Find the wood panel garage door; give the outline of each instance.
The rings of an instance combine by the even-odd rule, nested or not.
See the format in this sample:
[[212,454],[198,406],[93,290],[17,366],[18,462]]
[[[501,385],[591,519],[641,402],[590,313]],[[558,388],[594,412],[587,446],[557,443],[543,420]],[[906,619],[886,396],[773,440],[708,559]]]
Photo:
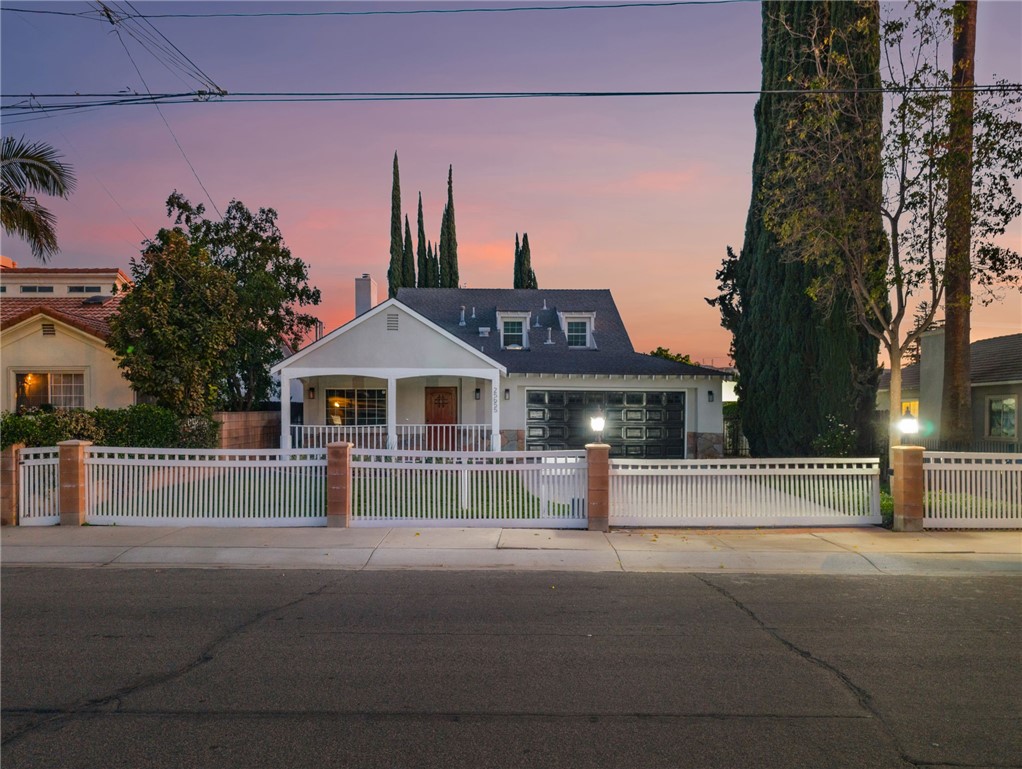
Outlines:
[[685,454],[685,392],[641,391],[612,392],[596,391],[530,390],[527,395],[526,432],[526,448],[530,450],[551,450],[580,449],[597,438],[590,428],[590,418],[600,409],[606,418],[604,441],[612,446],[611,456],[651,458],[683,458]]

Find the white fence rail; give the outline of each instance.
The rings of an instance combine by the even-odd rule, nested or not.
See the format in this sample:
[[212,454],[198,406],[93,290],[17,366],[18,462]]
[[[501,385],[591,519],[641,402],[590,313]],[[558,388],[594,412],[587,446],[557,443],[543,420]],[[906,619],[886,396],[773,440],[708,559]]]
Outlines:
[[860,525],[881,523],[879,500],[879,459],[745,459],[723,460],[634,460],[612,459],[610,471],[610,524],[620,526],[759,526]]
[[925,452],[923,460],[925,496],[924,507],[924,528],[1022,528],[1022,454],[995,455],[982,453]]
[[356,450],[352,454],[353,496],[352,524],[356,526],[473,526],[585,528],[587,524],[585,505],[587,482],[587,466],[584,452],[431,452]]
[[18,505],[20,525],[26,526],[37,525],[53,525],[59,523],[59,458],[57,446],[40,448],[21,449],[19,453]]
[[325,448],[329,443],[342,441],[349,442],[359,449],[392,449],[410,451],[466,451],[475,452],[492,450],[492,425],[479,424],[429,425],[423,424],[400,424],[395,426],[395,434],[392,441],[388,444],[389,435],[386,426],[295,425],[291,426],[292,446],[300,448]]
[[86,522],[97,524],[254,526],[299,526],[322,525],[326,522],[326,453],[321,450],[182,450],[90,447],[86,451]]

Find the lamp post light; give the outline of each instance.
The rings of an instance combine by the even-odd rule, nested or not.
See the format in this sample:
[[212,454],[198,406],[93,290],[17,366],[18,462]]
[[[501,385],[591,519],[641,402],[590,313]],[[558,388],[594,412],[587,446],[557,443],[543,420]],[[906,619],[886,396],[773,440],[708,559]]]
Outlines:
[[904,435],[916,435],[919,431],[919,422],[917,418],[913,416],[909,408],[907,406],[898,424],[899,431]]
[[597,433],[597,443],[603,443],[603,435],[602,435],[605,425],[605,418],[602,412],[602,409],[598,409],[596,414],[590,418],[591,429]]

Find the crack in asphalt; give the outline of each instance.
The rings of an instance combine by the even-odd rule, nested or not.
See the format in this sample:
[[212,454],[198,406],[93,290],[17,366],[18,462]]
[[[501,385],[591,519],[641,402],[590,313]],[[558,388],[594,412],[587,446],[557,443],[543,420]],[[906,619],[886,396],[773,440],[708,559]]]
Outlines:
[[704,575],[694,574],[693,577],[723,596],[749,617],[762,629],[787,649],[808,662],[826,671],[838,679],[844,688],[854,695],[860,707],[879,723],[886,734],[901,760],[913,766],[947,765],[951,764],[925,763],[908,756],[895,733],[873,701],[872,695],[866,690],[859,686],[843,671],[786,638],[775,628],[768,625],[751,609],[724,587],[716,584]]
[[[235,636],[273,613],[288,609],[323,593],[329,588],[349,577],[349,573],[341,573],[337,578],[330,580],[313,590],[306,592],[294,599],[258,612],[249,619],[227,629],[203,648],[196,657],[175,669],[161,674],[145,676],[135,682],[102,696],[84,699],[63,708],[43,710],[41,714],[50,713],[47,717],[14,730],[0,741],[0,745],[7,746],[42,728],[55,726],[83,714],[111,713],[100,709],[115,702],[114,713],[120,708],[122,698],[142,690],[174,680],[211,661],[214,651],[229,641]],[[2,713],[14,715],[15,711],[4,709]]]

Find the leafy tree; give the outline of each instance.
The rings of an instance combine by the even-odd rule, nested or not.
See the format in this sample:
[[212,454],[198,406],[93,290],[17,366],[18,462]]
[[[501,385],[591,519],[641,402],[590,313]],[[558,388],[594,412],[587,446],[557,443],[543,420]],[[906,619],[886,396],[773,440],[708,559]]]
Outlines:
[[[949,178],[960,172],[961,158],[950,150],[950,85],[948,72],[939,67],[938,50],[951,34],[952,16],[934,2],[913,4],[911,15],[886,20],[883,26],[884,85],[890,99],[881,160],[865,152],[882,123],[878,109],[862,109],[871,99],[872,80],[863,79],[853,57],[838,55],[861,32],[853,23],[805,36],[812,67],[797,83],[814,93],[789,108],[789,119],[801,128],[787,132],[765,200],[769,225],[791,257],[817,270],[811,291],[825,305],[839,292],[850,294],[858,324],[885,347],[891,361],[891,445],[899,440],[895,424],[901,409],[901,365],[905,350],[930,326],[943,299],[946,258],[942,255],[949,211]],[[998,288],[1020,283],[1022,262],[1017,251],[996,244],[995,239],[1022,210],[1011,185],[1022,176],[1022,124],[1017,121],[1020,95],[1006,89],[977,95],[974,116],[971,229],[971,267],[973,278],[992,301]],[[884,223],[888,240],[880,262],[872,255],[876,219]],[[881,194],[864,199],[855,180],[865,178],[882,187]],[[914,305],[920,306],[919,321],[910,320]]]
[[443,216],[439,249],[439,283],[441,287],[458,288],[460,284],[458,261],[454,202],[453,195],[453,166],[450,166],[448,180],[448,197]]
[[297,350],[318,319],[301,308],[320,304],[320,291],[308,284],[308,266],[300,259],[292,255],[277,225],[277,211],[262,208],[253,213],[241,201],[231,200],[221,220],[205,219],[203,204],[193,205],[176,191],[167,199],[167,212],[176,225],[184,224],[191,242],[207,251],[213,264],[227,272],[233,283],[237,306],[231,317],[233,338],[230,348],[223,355],[223,372],[220,388],[223,406],[230,410],[250,410],[274,395],[276,386],[269,373],[270,367],[282,357],[281,343]]
[[425,234],[421,191],[418,198],[417,245],[417,261],[418,281],[417,286],[421,288],[426,287],[431,287],[429,279],[429,273],[430,269],[428,260],[427,243]]
[[[813,442],[838,422],[855,433],[861,452],[869,449],[878,372],[876,364],[878,345],[851,320],[847,292],[834,291],[828,304],[814,302],[808,292],[827,270],[799,260],[766,224],[765,196],[768,189],[787,196],[796,211],[809,193],[776,179],[777,156],[791,131],[812,143],[814,127],[800,124],[791,110],[803,103],[802,97],[782,92],[797,89],[814,64],[807,38],[813,34],[825,35],[851,18],[863,30],[841,54],[852,60],[864,81],[877,83],[877,46],[869,27],[876,28],[878,3],[808,2],[787,1],[763,4],[762,95],[755,110],[757,132],[753,168],[753,187],[743,246],[739,255],[730,250],[717,276],[721,293],[709,301],[721,311],[722,325],[733,333],[732,354],[741,375],[737,385],[742,426],[754,456],[795,456],[811,453]],[[879,192],[868,173],[855,172],[846,182],[851,195],[865,199]],[[864,132],[860,136],[865,156],[879,155],[879,138]],[[880,110],[880,97],[874,93],[874,103],[858,104],[864,110]],[[872,235],[879,240],[882,234],[877,222]],[[827,193],[822,187],[812,195]]]
[[403,270],[402,287],[415,287],[416,282],[415,271],[415,257],[412,244],[410,225],[407,215],[405,215],[405,223],[402,266]]
[[117,313],[111,320],[111,334],[107,345],[120,357],[119,365],[135,390],[182,416],[208,415],[219,401],[218,384],[224,377],[224,358],[235,342],[237,299],[231,274],[213,263],[205,249],[190,240],[180,228],[161,229],[138,258],[131,259],[130,267],[135,286],[121,301]]
[[956,89],[950,96],[948,159],[948,203],[946,226],[944,373],[940,436],[943,440],[962,442],[971,440],[973,432],[972,424],[970,327],[971,323],[971,237],[974,97],[977,0],[957,0],[953,7],[953,56],[951,80]]
[[690,355],[673,353],[669,349],[659,345],[656,349],[651,351],[649,355],[662,358],[669,360],[689,364],[693,364]]
[[396,296],[398,289],[404,285],[404,251],[401,224],[401,205],[399,172],[397,151],[395,152],[393,164],[392,200],[390,251],[390,261],[388,271],[388,297]]
[[518,237],[516,232],[516,253],[514,277],[514,288],[533,289],[538,288],[538,285],[535,274],[531,266],[531,250],[529,244],[527,232],[523,234],[521,245],[519,245]]
[[76,180],[71,166],[61,161],[61,154],[43,142],[29,143],[23,136],[20,140],[7,135],[0,145],[0,223],[7,234],[22,238],[27,241],[34,256],[44,263],[60,250],[57,243],[55,216],[34,197],[38,193],[67,198],[74,189]]

